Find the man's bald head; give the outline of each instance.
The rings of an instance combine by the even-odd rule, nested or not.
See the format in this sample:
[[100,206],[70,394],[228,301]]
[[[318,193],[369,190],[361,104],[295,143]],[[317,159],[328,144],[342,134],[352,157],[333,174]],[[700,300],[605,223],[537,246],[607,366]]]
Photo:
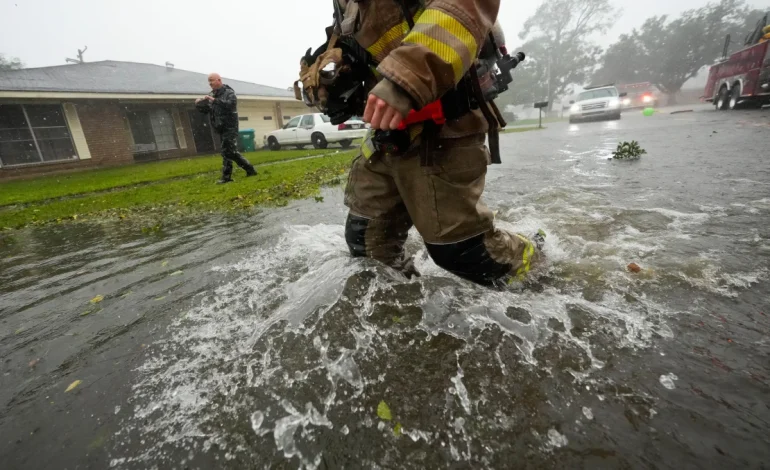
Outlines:
[[212,73],[208,75],[208,80],[210,87],[214,90],[216,90],[222,87],[222,80],[221,76],[217,73]]

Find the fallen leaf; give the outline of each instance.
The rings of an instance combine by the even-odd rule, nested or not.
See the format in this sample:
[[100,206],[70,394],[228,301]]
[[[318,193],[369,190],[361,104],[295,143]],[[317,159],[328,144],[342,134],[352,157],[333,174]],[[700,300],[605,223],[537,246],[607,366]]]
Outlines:
[[384,420],[390,421],[392,418],[391,412],[387,404],[383,401],[381,401],[378,406],[377,409],[377,413],[378,417]]
[[393,430],[394,435],[397,437],[399,437],[402,433],[402,427],[400,423],[397,423]]
[[95,304],[100,302],[105,298],[101,295],[97,295],[97,296],[91,299],[90,302],[93,304]]
[[162,296],[157,298],[154,300],[158,301],[162,300],[166,298],[166,296]]
[[175,276],[183,274],[183,271],[181,270],[177,270],[179,271],[176,271],[170,274],[170,276]]
[[627,267],[629,270],[630,271],[634,273],[638,273],[641,271],[641,267],[639,266],[635,263],[630,263]]
[[64,393],[69,392],[74,389],[83,382],[81,381],[83,380],[76,380],[70,384],[65,391],[66,392]]
[[162,268],[163,267],[167,266],[168,262],[168,260],[164,260],[161,264]]

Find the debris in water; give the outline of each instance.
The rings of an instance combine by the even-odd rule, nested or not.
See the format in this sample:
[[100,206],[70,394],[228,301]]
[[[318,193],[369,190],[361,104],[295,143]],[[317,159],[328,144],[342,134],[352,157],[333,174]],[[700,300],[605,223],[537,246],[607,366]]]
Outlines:
[[393,430],[394,435],[397,437],[399,437],[402,433],[402,427],[400,423],[396,423],[396,425]]
[[670,373],[666,375],[661,375],[659,380],[661,384],[662,385],[667,389],[672,391],[675,387],[674,381],[679,379],[678,378],[675,374],[671,373]]
[[642,268],[638,265],[635,263],[630,263],[627,267],[629,270],[630,271],[634,273],[638,273],[641,272]]
[[91,299],[90,302],[93,304],[95,304],[100,302],[105,298],[101,295],[97,295],[97,296]]
[[391,410],[386,403],[387,402],[381,401],[378,406],[377,409],[377,413],[378,417],[384,420],[390,421],[392,418]]
[[40,361],[40,358],[37,358],[32,360],[28,364],[30,368],[34,368]]
[[83,380],[76,380],[70,384],[65,391],[65,393],[69,392],[74,389],[83,382],[81,381]]
[[594,417],[591,409],[587,407],[583,407],[582,410],[583,413],[586,418],[586,419],[593,420],[593,416]]
[[183,271],[181,270],[177,270],[179,271],[176,271],[170,274],[170,276],[177,276],[183,274]]
[[344,435],[348,435],[349,433],[349,429],[347,425],[344,425],[341,430],[342,434]]
[[554,429],[550,429],[547,434],[549,439],[549,443],[554,447],[562,447],[567,445],[568,441],[567,437],[561,434]]
[[630,142],[620,142],[615,150],[612,155],[614,159],[622,159],[631,160],[640,158],[642,155],[647,153],[646,150],[642,149],[636,141],[632,141]]

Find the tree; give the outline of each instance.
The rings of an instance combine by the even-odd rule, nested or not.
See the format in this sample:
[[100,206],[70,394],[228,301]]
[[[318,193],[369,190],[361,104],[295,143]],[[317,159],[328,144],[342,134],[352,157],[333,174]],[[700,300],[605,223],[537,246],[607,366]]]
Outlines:
[[518,71],[517,82],[522,87],[516,89],[514,102],[532,102],[546,99],[552,107],[555,96],[561,96],[571,92],[570,85],[578,83],[583,83],[599,59],[601,51],[591,40],[592,35],[605,32],[611,23],[611,18],[614,12],[608,0],[545,0],[538,8],[534,15],[527,20],[519,37],[526,42],[521,48],[529,55]]
[[748,31],[739,34],[752,21],[747,18],[751,13],[743,0],[722,0],[718,3],[710,3],[701,8],[685,11],[680,17],[670,21],[667,16],[655,16],[646,20],[639,30],[634,29],[630,34],[621,35],[618,41],[609,47],[602,59],[602,64],[593,77],[601,81],[648,81],[668,95],[668,104],[675,104],[675,95],[686,81],[696,76],[703,67],[712,63],[722,55],[723,43],[726,34],[732,34],[731,51],[743,46],[743,38]]
[[6,59],[4,55],[0,53],[0,71],[15,70],[23,68],[23,64],[19,58],[14,58]]

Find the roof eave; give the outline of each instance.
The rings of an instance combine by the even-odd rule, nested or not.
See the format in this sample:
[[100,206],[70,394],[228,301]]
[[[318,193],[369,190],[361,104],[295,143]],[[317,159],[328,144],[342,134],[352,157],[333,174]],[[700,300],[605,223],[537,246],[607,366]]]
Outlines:
[[[0,99],[6,98],[15,99],[82,99],[97,100],[101,99],[152,100],[183,100],[199,98],[204,93],[194,94],[170,94],[154,93],[108,93],[86,92],[50,91],[28,91],[0,90]],[[258,95],[238,94],[238,100],[281,101],[296,101],[295,97],[289,96],[284,97],[278,96],[266,96]]]

